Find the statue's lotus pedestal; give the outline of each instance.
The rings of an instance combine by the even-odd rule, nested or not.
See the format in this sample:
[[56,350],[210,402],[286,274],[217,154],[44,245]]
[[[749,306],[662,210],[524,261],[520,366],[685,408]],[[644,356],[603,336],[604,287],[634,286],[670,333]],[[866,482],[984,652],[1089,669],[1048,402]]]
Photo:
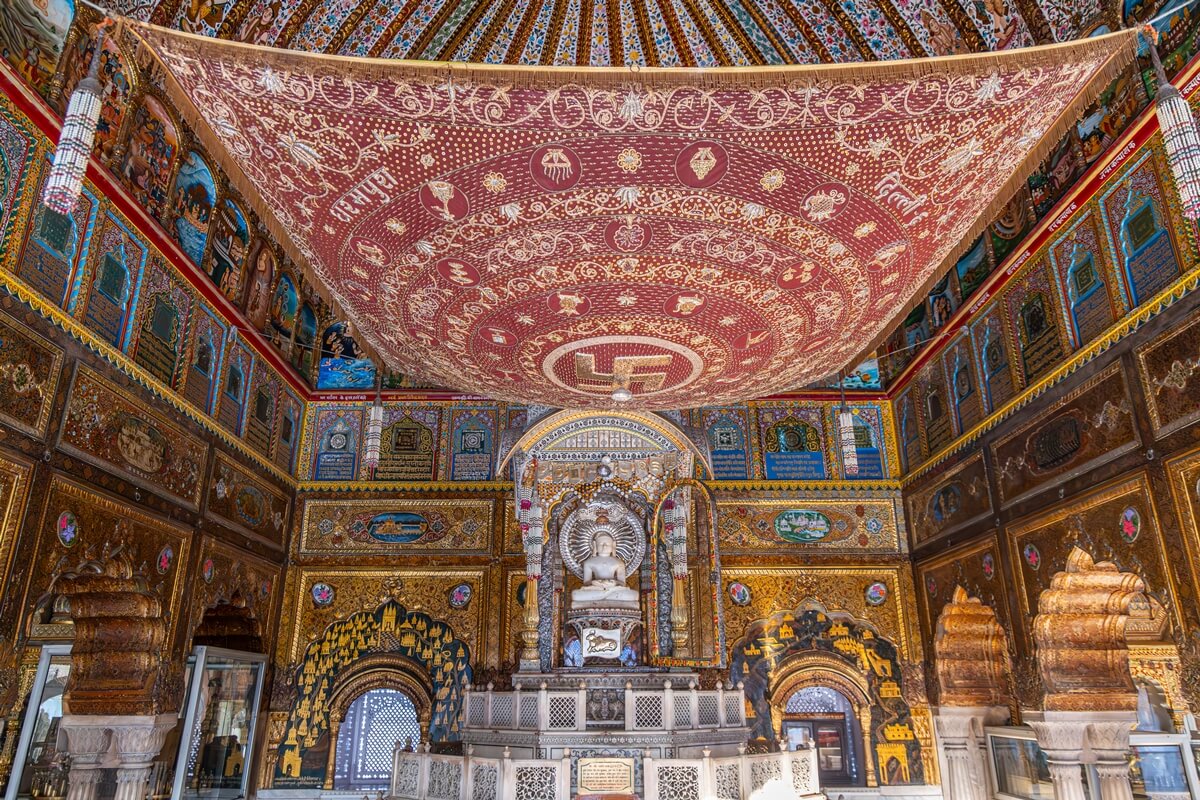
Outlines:
[[568,611],[566,617],[568,634],[564,642],[566,667],[594,667],[610,669],[633,666],[640,663],[642,654],[642,618],[639,610],[620,608],[589,608]]

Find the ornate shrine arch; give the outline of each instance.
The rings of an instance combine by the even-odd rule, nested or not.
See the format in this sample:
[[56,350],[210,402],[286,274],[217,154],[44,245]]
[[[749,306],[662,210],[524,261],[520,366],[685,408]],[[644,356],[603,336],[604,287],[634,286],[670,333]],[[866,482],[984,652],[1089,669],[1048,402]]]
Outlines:
[[703,449],[682,428],[665,418],[649,412],[629,411],[588,411],[564,410],[549,414],[531,425],[503,455],[498,465],[497,475],[514,456],[525,454],[553,460],[594,460],[605,454],[615,457],[640,458],[673,451],[692,456],[709,478],[713,475],[706,443]]

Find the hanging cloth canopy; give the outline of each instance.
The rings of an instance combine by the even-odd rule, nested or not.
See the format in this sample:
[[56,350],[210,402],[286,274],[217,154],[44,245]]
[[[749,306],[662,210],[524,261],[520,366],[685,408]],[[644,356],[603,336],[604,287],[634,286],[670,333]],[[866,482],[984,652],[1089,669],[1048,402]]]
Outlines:
[[993,218],[1086,108],[1135,55],[1137,31],[1126,31],[1070,43],[981,55],[844,65],[712,70],[529,68],[352,59],[256,47],[127,22],[166,69],[168,88],[228,174],[315,282],[330,292],[389,366],[441,385],[506,400],[562,407],[680,408],[744,401],[800,386],[841,369],[875,347]]

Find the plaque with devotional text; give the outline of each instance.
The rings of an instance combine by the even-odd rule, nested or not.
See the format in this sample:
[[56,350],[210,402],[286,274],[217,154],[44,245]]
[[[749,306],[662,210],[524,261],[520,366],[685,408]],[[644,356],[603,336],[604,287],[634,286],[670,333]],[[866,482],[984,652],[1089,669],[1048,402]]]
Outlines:
[[634,793],[634,783],[635,767],[633,758],[616,758],[588,757],[578,759],[578,796],[590,795],[629,794]]

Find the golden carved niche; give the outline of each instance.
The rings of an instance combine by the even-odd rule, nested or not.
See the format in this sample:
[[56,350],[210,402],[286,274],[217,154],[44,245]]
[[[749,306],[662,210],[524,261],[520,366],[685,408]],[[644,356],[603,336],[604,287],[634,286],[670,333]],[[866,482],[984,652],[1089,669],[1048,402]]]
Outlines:
[[1050,587],[1041,593],[1033,629],[1039,671],[1045,691],[1043,706],[1044,710],[1088,711],[1136,710],[1137,695],[1130,673],[1129,652],[1126,635],[1131,605],[1145,592],[1145,584],[1139,576],[1121,571],[1111,562],[1095,563],[1091,555],[1075,546],[1068,556],[1065,569],[1054,575]]
[[937,621],[934,643],[940,703],[947,706],[986,706],[1007,705],[1009,701],[1008,677],[1012,672],[1005,631],[997,620],[995,611],[975,597],[970,597],[964,587],[956,586],[950,603],[944,607]]

